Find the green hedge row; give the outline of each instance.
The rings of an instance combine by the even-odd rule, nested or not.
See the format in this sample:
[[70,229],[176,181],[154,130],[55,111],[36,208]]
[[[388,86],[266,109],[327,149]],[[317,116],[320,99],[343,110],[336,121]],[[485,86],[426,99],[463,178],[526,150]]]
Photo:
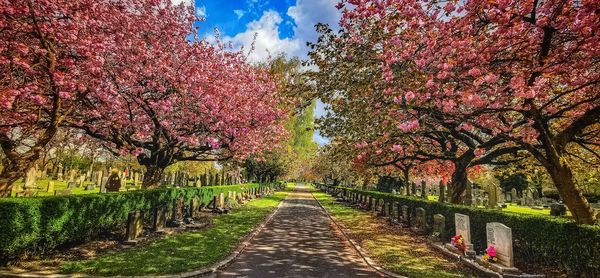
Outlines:
[[128,213],[134,210],[143,210],[148,211],[160,205],[166,205],[170,207],[178,198],[183,197],[187,203],[194,197],[200,198],[202,204],[207,204],[212,200],[213,196],[230,191],[241,192],[254,188],[272,186],[270,185],[247,184],[246,185],[216,186],[193,188],[171,188],[111,193],[42,197],[20,198],[8,198],[0,199],[0,264],[4,264],[29,254],[42,254],[63,244],[86,241],[127,221]]
[[[412,214],[418,206],[426,210],[428,226],[433,227],[433,214],[443,214],[446,219],[446,233],[443,238],[448,239],[454,235],[454,214],[459,213],[468,215],[470,219],[471,235],[475,250],[479,253],[485,249],[486,243],[485,223],[494,222],[501,222],[512,229],[514,258],[517,266],[532,263],[551,266],[557,266],[566,271],[573,277],[600,277],[600,225],[578,225],[570,219],[550,216],[507,213],[492,209],[483,209],[426,200],[414,197],[402,196],[372,191],[366,191],[350,188],[337,187],[336,190],[347,190],[396,204],[407,205]],[[328,188],[330,192],[335,188],[328,186],[320,185],[322,189]]]

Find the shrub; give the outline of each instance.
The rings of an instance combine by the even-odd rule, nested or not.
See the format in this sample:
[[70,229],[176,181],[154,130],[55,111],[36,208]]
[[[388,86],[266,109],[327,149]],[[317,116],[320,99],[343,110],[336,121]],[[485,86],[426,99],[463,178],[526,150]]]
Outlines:
[[181,195],[188,204],[192,198],[197,197],[202,204],[207,204],[212,200],[213,196],[230,191],[242,192],[252,188],[262,187],[256,183],[247,185],[215,186],[196,188],[174,188],[130,191],[126,192],[60,196],[21,198],[8,198],[0,199],[0,264],[6,264],[25,255],[42,254],[64,244],[86,241],[127,221],[128,213],[134,210],[142,210],[147,211],[160,205],[171,206]]
[[375,198],[408,206],[412,213],[418,206],[426,210],[428,226],[432,227],[434,214],[443,214],[446,218],[446,234],[441,237],[447,239],[454,235],[454,213],[469,215],[470,221],[472,242],[476,251],[481,252],[486,248],[486,223],[493,222],[501,222],[512,229],[514,257],[517,266],[532,263],[550,266],[556,266],[568,272],[575,277],[581,276],[590,277],[600,277],[600,234],[600,225],[577,225],[572,219],[540,215],[529,215],[503,212],[498,210],[477,208],[425,200],[419,198],[372,191],[365,191],[349,188],[341,188]]

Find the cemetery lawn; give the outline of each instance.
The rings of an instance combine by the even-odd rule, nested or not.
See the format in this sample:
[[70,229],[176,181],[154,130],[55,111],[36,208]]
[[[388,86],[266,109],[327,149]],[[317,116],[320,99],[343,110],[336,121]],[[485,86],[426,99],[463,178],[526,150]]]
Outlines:
[[60,266],[61,272],[66,273],[82,273],[102,275],[144,275],[173,274],[196,270],[214,264],[226,256],[236,247],[238,242],[269,214],[287,195],[287,190],[278,192],[273,196],[253,200],[227,214],[223,214],[215,216],[211,227],[199,231],[185,232],[167,237],[138,248],[134,248],[103,256],[89,260],[73,262],[67,262]]
[[[47,179],[38,179],[36,182],[38,191],[36,196],[54,196],[54,191],[50,192],[46,192],[47,187],[49,182],[52,181],[55,183],[54,188],[56,190],[62,190],[67,189],[68,181],[62,181]],[[85,191],[84,187],[77,187],[72,190],[72,194],[84,194],[99,193],[100,189],[97,185],[94,190]],[[23,185],[23,179],[17,181],[13,187],[12,197],[17,193],[13,190]],[[85,185],[89,184],[93,184],[93,182],[85,182]]]
[[379,219],[365,211],[349,207],[343,204],[337,203],[333,197],[321,192],[313,192],[313,196],[335,217],[337,221],[345,226],[351,238],[357,241],[359,245],[367,251],[369,257],[375,260],[381,267],[398,274],[410,277],[476,277],[467,267],[447,260],[440,254],[436,253],[428,247],[424,238],[415,236],[404,229],[397,229],[389,226],[384,219]]

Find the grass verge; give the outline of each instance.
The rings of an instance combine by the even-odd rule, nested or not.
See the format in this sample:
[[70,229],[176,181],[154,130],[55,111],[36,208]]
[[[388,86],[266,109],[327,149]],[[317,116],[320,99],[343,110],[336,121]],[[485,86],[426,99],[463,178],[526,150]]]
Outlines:
[[331,214],[336,220],[345,226],[350,237],[366,250],[369,256],[382,267],[389,271],[412,278],[427,277],[476,277],[466,266],[446,260],[442,255],[435,252],[428,247],[424,238],[416,236],[403,229],[394,229],[387,224],[385,220],[376,217],[367,212],[352,208],[336,202],[334,198],[322,192],[312,192],[315,197]]
[[103,256],[90,260],[64,263],[60,268],[62,273],[81,273],[105,275],[149,275],[181,273],[194,270],[214,264],[230,253],[241,239],[245,236],[273,210],[287,195],[287,190],[269,197],[253,200],[228,214],[219,215],[213,218],[214,226],[200,231],[187,232],[167,237],[139,248],[131,249]]

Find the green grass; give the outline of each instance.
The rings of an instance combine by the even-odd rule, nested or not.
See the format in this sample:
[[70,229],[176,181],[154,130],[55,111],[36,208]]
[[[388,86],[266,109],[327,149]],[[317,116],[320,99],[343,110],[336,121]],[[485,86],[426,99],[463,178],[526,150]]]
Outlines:
[[[524,214],[535,215],[550,215],[550,209],[534,209],[530,207],[519,206],[515,204],[510,203],[506,203],[507,207],[502,209],[503,212],[514,213]],[[437,196],[430,195],[426,198],[431,201],[438,201],[439,196]],[[484,208],[484,206],[479,206],[480,208]],[[567,214],[570,215],[569,211]]]
[[246,235],[272,211],[287,194],[287,190],[271,196],[250,201],[240,208],[232,211],[231,213],[215,216],[211,227],[200,231],[186,232],[164,238],[139,248],[131,249],[103,256],[90,260],[65,263],[59,267],[63,273],[81,273],[107,275],[149,275],[181,273],[194,270],[214,264],[230,253],[236,246],[239,240]]
[[[36,182],[38,191],[37,196],[53,196],[55,191],[47,192],[47,187],[50,181],[52,181],[55,183],[54,190],[62,190],[67,189],[68,183],[67,181],[61,181],[49,179],[38,179]],[[96,186],[94,190],[85,190],[85,186],[89,184],[94,184],[94,182],[88,182],[86,181],[82,187],[77,187],[71,190],[72,194],[85,194],[100,193],[100,187]],[[22,179],[13,184],[13,189],[12,196],[15,196],[17,187],[22,189],[23,183]],[[133,180],[127,180],[127,185],[133,184]],[[133,188],[129,190],[136,190]]]
[[322,192],[314,192],[313,194],[334,217],[348,229],[349,236],[357,241],[367,251],[368,255],[384,268],[395,273],[413,278],[426,277],[473,277],[466,267],[450,261],[428,248],[424,239],[413,235],[403,230],[394,229],[387,225],[384,220],[378,219],[367,212],[336,203],[334,198]]

